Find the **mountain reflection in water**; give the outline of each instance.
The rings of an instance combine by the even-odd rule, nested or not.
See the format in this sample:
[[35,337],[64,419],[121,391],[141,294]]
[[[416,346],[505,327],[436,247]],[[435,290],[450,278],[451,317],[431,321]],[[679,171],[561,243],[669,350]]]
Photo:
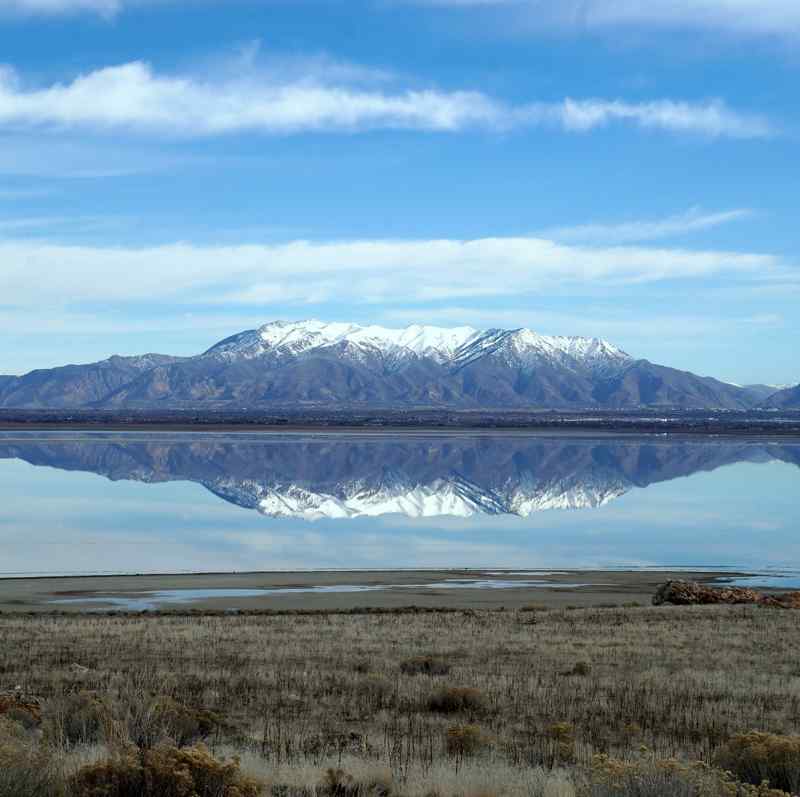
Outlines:
[[458,517],[467,518],[483,515],[513,515],[525,518],[542,511],[588,509],[604,506],[630,491],[738,463],[788,462],[800,467],[800,444],[742,440],[584,439],[568,437],[503,436],[269,435],[139,435],[133,434],[32,436],[0,434],[0,459],[19,459],[36,466],[94,473],[115,481],[126,480],[148,483],[183,481],[198,483],[223,500],[272,518],[341,519],[399,514],[410,518]]

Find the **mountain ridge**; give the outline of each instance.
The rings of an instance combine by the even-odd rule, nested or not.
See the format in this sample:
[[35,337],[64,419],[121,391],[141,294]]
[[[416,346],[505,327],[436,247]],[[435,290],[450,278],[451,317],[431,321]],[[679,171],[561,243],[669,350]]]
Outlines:
[[348,323],[309,321],[276,321],[227,337],[198,355],[187,357],[153,354],[136,357],[113,357],[97,363],[36,370],[19,377],[0,377],[0,407],[20,409],[101,408],[114,409],[231,407],[244,408],[274,405],[323,406],[474,408],[615,409],[654,407],[689,409],[750,409],[769,399],[765,386],[742,387],[633,357],[602,338],[546,336],[524,328],[508,329],[414,325],[399,329]]
[[770,409],[795,409],[800,408],[800,385],[785,388],[776,392],[766,401],[765,406]]

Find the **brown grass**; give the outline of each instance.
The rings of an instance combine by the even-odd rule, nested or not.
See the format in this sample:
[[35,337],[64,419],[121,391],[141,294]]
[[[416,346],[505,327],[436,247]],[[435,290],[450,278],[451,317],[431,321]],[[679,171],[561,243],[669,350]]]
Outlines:
[[[327,770],[344,772],[341,788],[367,792],[390,779],[394,795],[474,796],[500,783],[496,793],[568,797],[590,793],[604,797],[612,786],[591,779],[596,756],[641,765],[672,759],[722,765],[754,785],[763,774],[720,757],[747,728],[785,737],[796,732],[800,709],[800,629],[793,614],[747,607],[647,608],[537,611],[533,626],[527,612],[153,617],[90,615],[30,617],[0,615],[0,688],[16,686],[39,700],[43,717],[27,730],[31,760],[48,744],[50,761],[63,761],[69,772],[134,747],[145,752],[205,742],[214,756],[242,755],[243,771],[257,774],[276,797],[330,795]],[[656,794],[670,778],[689,782],[687,795],[722,795],[687,780],[686,774],[659,771],[618,782],[619,795]],[[773,786],[796,790],[797,761],[790,757],[767,772]],[[437,674],[435,666],[408,662],[443,662],[450,670]],[[655,783],[650,792],[634,791],[647,781]],[[50,797],[49,793],[32,791],[19,797]]]

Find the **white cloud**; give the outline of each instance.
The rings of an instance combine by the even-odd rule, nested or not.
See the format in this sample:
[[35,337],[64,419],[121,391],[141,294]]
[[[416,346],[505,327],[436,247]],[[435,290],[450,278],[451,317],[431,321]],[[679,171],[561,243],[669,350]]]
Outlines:
[[57,15],[81,12],[93,12],[106,16],[110,16],[118,12],[122,6],[120,0],[0,0],[0,14],[6,13],[25,14]]
[[0,241],[0,296],[12,297],[16,307],[35,307],[56,303],[67,305],[84,302],[133,301],[234,305],[304,304],[330,301],[397,304],[419,301],[457,300],[465,297],[517,296],[570,287],[601,287],[649,283],[667,280],[692,280],[721,275],[767,275],[783,268],[778,258],[763,254],[659,248],[570,246],[539,238],[489,238],[476,240],[370,240],[324,243],[300,241],[277,245],[205,246],[182,244],[137,249],[70,246],[30,241]]
[[748,209],[738,209],[715,213],[703,213],[697,209],[692,209],[684,213],[673,215],[662,219],[639,221],[615,224],[591,224],[556,228],[544,231],[544,236],[563,242],[614,245],[661,239],[710,229],[747,218],[753,215],[753,211]]
[[553,126],[572,132],[584,132],[616,122],[679,133],[746,138],[767,137],[774,132],[769,122],[760,116],[734,111],[718,99],[699,104],[662,100],[639,103],[597,99],[511,105],[475,91],[409,90],[389,92],[343,82],[335,84],[316,78],[287,80],[256,70],[248,75],[228,75],[215,80],[158,74],[145,62],[135,62],[94,70],[67,82],[30,90],[11,67],[0,68],[0,126],[8,128],[82,129],[166,133],[182,136],[209,136],[243,132],[286,134],[301,132],[354,132],[381,129],[417,130],[451,132],[473,129],[507,130],[531,126]]
[[[713,100],[702,104],[662,100],[638,103],[592,99],[579,101],[567,99],[561,104],[541,107],[544,118],[551,114],[567,130],[586,131],[618,121],[630,122],[644,128],[658,128],[674,132],[697,133],[713,136],[728,136],[738,138],[756,138],[769,136],[772,132],[770,123],[760,116],[740,113],[730,109],[720,100]],[[536,115],[537,109],[533,107],[532,112]]]
[[800,32],[800,5],[794,0],[558,0],[554,3],[549,0],[409,0],[419,5],[461,8],[492,7],[504,7],[527,10],[530,23],[539,28],[599,29],[629,26],[659,29],[708,29],[736,33],[767,34],[783,35]]
[[8,69],[0,75],[0,125],[52,125],[66,127],[120,128],[187,135],[212,135],[251,130],[272,133],[323,130],[350,131],[381,128],[422,129],[448,131],[473,126],[505,126],[510,111],[477,92],[408,91],[394,94],[360,89],[344,84],[340,86],[311,82],[270,83],[261,76],[233,78],[216,84],[188,77],[158,75],[146,63],[134,62],[90,72],[66,84],[57,84],[44,89],[24,91],[17,76]]

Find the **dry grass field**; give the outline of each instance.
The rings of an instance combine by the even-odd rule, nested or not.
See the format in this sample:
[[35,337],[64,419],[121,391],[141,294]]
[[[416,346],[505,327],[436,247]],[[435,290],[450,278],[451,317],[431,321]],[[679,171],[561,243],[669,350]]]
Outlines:
[[547,797],[635,795],[771,795],[800,791],[800,617],[796,612],[749,607],[655,608],[650,607],[430,613],[136,616],[90,615],[46,616],[0,615],[0,796],[5,797],[202,797],[402,795],[425,797],[532,795]]

